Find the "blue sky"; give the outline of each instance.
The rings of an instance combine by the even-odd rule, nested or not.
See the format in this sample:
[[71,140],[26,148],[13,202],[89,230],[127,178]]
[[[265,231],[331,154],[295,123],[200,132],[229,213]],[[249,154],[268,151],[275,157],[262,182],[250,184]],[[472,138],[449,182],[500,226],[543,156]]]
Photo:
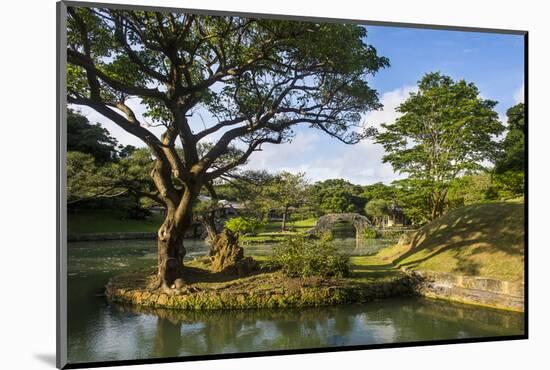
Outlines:
[[[426,72],[439,71],[456,79],[464,79],[477,85],[483,97],[498,101],[496,109],[503,119],[508,108],[522,99],[524,61],[523,36],[511,35],[375,26],[368,26],[367,42],[375,46],[379,54],[389,58],[392,66],[381,71],[369,81],[378,91],[385,109],[365,114],[366,123],[378,127],[384,122],[392,122],[397,116],[395,109],[414,89],[418,81]],[[382,164],[383,148],[368,140],[353,146],[343,144],[314,130],[304,128],[297,130],[297,136],[293,143],[271,148],[266,147],[249,162],[248,167],[254,169],[267,168],[294,172],[303,171],[313,181],[331,178],[343,178],[355,183],[364,184],[379,182],[389,183],[403,176],[394,172],[389,164]]]
[[[439,71],[456,79],[464,79],[477,85],[483,97],[499,102],[496,109],[502,118],[509,107],[522,100],[524,60],[523,36],[487,33],[418,29],[380,26],[367,26],[368,32],[366,42],[374,46],[379,54],[389,58],[391,66],[370,79],[371,86],[378,90],[384,110],[367,113],[364,118],[367,124],[377,127],[384,122],[392,122],[397,116],[395,109],[415,88],[417,82],[426,72]],[[254,153],[245,168],[252,169],[264,169],[274,172],[284,170],[292,172],[304,172],[311,182],[332,178],[343,178],[356,184],[368,184],[378,182],[388,183],[399,178],[399,174],[394,173],[390,165],[382,163],[383,148],[368,140],[352,146],[343,144],[319,131],[305,127],[298,127],[293,142],[279,145],[264,145],[263,151]],[[123,144],[143,146],[138,140],[102,117],[86,109],[81,109],[92,122],[100,122]],[[203,125],[195,116],[196,125]],[[136,111],[143,111],[142,107],[135,106]]]
[[439,71],[456,79],[465,79],[476,83],[483,95],[499,102],[499,108],[505,112],[505,107],[515,104],[512,92],[523,84],[524,51],[523,46],[523,36],[485,33],[435,30],[372,26],[367,28],[368,32],[367,41],[376,47],[380,54],[390,58],[391,67],[383,71],[373,79],[372,86],[382,91],[392,90],[407,85],[414,85],[426,72]]

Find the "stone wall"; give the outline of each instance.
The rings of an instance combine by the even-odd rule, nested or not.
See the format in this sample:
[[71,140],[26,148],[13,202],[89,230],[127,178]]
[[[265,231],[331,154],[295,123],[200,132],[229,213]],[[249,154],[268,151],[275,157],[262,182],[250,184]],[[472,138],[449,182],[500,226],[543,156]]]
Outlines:
[[427,271],[420,272],[416,271],[407,271],[409,274],[418,276],[424,281],[418,288],[418,293],[424,296],[428,297],[444,299],[465,303],[523,312],[524,310],[524,284],[483,277],[476,277]]

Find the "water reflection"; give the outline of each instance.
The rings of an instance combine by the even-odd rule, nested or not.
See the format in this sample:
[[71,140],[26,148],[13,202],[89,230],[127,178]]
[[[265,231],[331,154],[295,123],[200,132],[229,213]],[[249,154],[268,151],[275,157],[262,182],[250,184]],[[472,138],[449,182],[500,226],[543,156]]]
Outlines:
[[[154,268],[154,243],[148,242],[119,242],[92,243],[77,243],[69,246],[68,309],[68,353],[70,363],[83,362],[213,354],[385,343],[523,334],[523,315],[445,302],[411,298],[384,300],[365,304],[303,309],[213,311],[185,311],[152,309],[141,307],[109,304],[101,294],[108,278],[120,272],[140,268]],[[198,245],[193,253],[202,253],[202,246]]]
[[523,330],[522,315],[430,300],[406,298],[385,300],[362,305],[355,305],[300,309],[213,311],[182,311],[119,305],[113,306],[119,315],[131,317],[136,314],[155,318],[155,328],[151,356],[160,357],[291,349],[401,342],[521,334]]

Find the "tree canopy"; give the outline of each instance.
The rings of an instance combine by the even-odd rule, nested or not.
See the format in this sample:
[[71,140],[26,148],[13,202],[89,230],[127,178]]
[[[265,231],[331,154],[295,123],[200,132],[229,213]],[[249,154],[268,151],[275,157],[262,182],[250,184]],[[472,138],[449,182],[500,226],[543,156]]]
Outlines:
[[504,131],[504,127],[498,119],[498,115],[494,108],[497,103],[481,97],[478,89],[475,85],[464,80],[455,81],[451,78],[438,73],[428,73],[419,81],[418,91],[410,94],[409,98],[398,107],[397,111],[402,114],[395,122],[382,124],[383,131],[377,135],[376,142],[383,145],[386,152],[383,158],[384,162],[389,162],[398,173],[407,173],[412,181],[409,185],[426,190],[427,202],[430,208],[428,218],[435,219],[442,213],[450,181],[462,174],[482,169],[484,164],[495,161],[499,147],[496,137]]
[[[368,86],[365,77],[388,65],[388,59],[378,56],[374,48],[364,43],[366,32],[363,27],[352,25],[321,24],[306,22],[262,20],[231,17],[216,17],[188,14],[127,11],[108,9],[87,9],[70,7],[68,27],[68,102],[91,107],[146,143],[165,170],[172,170],[185,182],[187,173],[199,173],[211,179],[242,163],[264,143],[277,143],[287,140],[292,134],[291,126],[300,123],[308,124],[348,143],[354,143],[373,131],[349,130],[361,125],[361,112],[380,107],[376,91]],[[133,97],[138,97],[147,107],[146,118],[167,128],[160,140],[141,123],[126,102]],[[241,157],[223,167],[208,171],[213,163],[236,138],[248,145]],[[199,106],[208,111],[212,120],[207,128],[193,132],[187,118]],[[198,142],[218,131],[222,137],[201,157],[197,149]],[[182,159],[173,150],[179,137],[184,150]],[[172,186],[166,183],[161,185],[169,190]]]
[[506,113],[507,117],[507,134],[502,144],[503,150],[503,156],[496,162],[495,169],[495,173],[503,173],[507,171],[524,171],[525,153],[524,147],[525,137],[525,124],[524,113],[525,107],[523,103],[520,103],[508,109]]
[[343,179],[328,179],[330,180],[320,181],[313,184],[309,190],[310,196],[311,207],[319,215],[331,213],[361,212],[367,200],[361,197],[362,190],[361,186],[353,184]]
[[87,118],[81,114],[71,109],[67,109],[67,152],[75,151],[89,154],[99,163],[105,163],[116,159],[117,155],[118,143],[116,139],[112,137],[108,131],[99,124],[91,124]]

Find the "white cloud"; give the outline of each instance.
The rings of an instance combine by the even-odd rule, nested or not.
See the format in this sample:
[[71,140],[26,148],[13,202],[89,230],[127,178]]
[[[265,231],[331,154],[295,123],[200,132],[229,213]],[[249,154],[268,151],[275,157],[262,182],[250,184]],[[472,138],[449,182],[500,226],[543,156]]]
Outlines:
[[390,123],[400,116],[396,109],[402,102],[408,98],[410,93],[416,92],[419,89],[415,86],[404,86],[402,87],[382,94],[381,102],[384,106],[382,110],[369,112],[365,117],[366,123],[379,129],[382,123]]
[[283,171],[298,172],[298,163],[305,158],[313,156],[317,148],[317,144],[320,140],[319,132],[312,130],[298,132],[291,142],[282,144],[267,144],[263,146],[261,151],[256,152],[252,154],[249,161],[246,166],[247,169],[254,170]]
[[524,84],[522,84],[520,88],[517,89],[514,93],[513,97],[516,104],[524,102]]
[[[333,178],[343,178],[351,182],[359,184],[368,184],[378,182],[388,183],[403,177],[393,172],[392,166],[381,162],[385,151],[382,146],[374,143],[370,140],[366,140],[355,145],[346,145],[334,140],[327,139],[324,133],[311,129],[307,131],[300,131],[292,143],[286,144],[265,146],[263,151],[252,155],[251,159],[245,168],[259,170],[264,169],[275,172],[284,170],[292,172],[305,172],[307,177],[312,181],[318,181]],[[382,94],[381,101],[384,106],[383,110],[370,112],[364,116],[365,124],[380,129],[382,123],[391,123],[400,115],[394,110],[417,88],[412,86],[405,86]]]

